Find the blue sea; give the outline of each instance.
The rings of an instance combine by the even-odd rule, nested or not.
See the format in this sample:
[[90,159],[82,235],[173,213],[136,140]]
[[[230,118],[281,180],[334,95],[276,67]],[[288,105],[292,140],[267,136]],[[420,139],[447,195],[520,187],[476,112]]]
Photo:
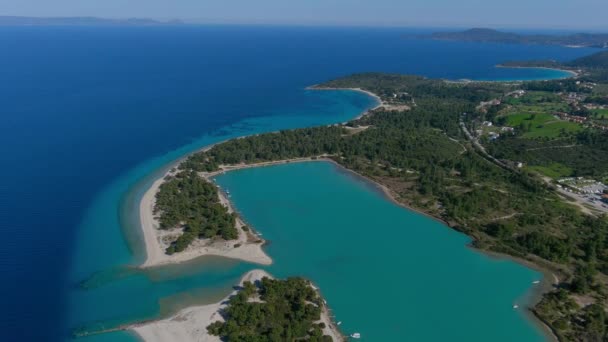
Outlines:
[[[431,41],[405,38],[424,30],[357,28],[318,28],[243,26],[185,26],[171,27],[0,27],[0,180],[0,232],[4,238],[0,254],[1,327],[6,341],[68,341],[75,329],[95,330],[166,314],[193,303],[205,303],[221,298],[250,265],[218,258],[144,273],[133,267],[143,258],[137,228],[137,201],[148,184],[172,162],[205,145],[238,136],[282,129],[343,122],[376,104],[373,99],[353,91],[306,91],[307,86],[351,73],[373,71],[406,73],[451,79],[508,80],[559,78],[566,75],[556,70],[494,68],[497,63],[518,59],[571,59],[594,52],[589,49]],[[94,341],[133,341],[133,337],[122,332],[83,339]],[[273,246],[268,253],[278,261],[271,270],[280,276],[290,275],[293,270],[279,267],[282,253]],[[237,200],[238,209],[255,224],[260,220],[252,216],[249,199]],[[521,267],[497,265],[493,272],[507,266],[527,281],[531,274]],[[321,285],[328,280],[303,268],[292,273],[310,276]],[[467,249],[465,238],[450,231],[455,248]],[[336,176],[333,170],[318,171],[319,179]],[[522,288],[512,287],[509,294],[521,294]],[[384,278],[373,290],[382,293]],[[410,212],[403,217],[422,220]],[[524,317],[514,327],[526,326]],[[435,317],[439,320],[449,320],[455,317]],[[420,315],[425,325],[429,316]],[[272,213],[279,220],[283,212]],[[331,304],[332,293],[325,294]]]

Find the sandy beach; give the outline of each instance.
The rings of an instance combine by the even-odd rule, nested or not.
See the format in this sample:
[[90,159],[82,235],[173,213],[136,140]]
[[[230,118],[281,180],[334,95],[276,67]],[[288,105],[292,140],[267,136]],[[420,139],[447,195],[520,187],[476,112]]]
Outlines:
[[360,114],[351,120],[357,120],[363,117],[373,111],[382,107],[388,106],[377,94],[376,94],[366,90],[359,88],[342,88],[324,87],[320,87],[316,85],[311,86],[306,89],[318,90],[347,90],[360,92],[365,94],[376,99],[378,103],[376,106]]
[[[168,341],[191,342],[217,342],[221,341],[219,337],[208,334],[206,327],[210,324],[216,321],[224,321],[220,311],[226,307],[228,299],[236,293],[236,290],[219,302],[212,304],[187,308],[180,311],[176,314],[166,319],[134,325],[128,328],[136,333],[146,342],[163,342]],[[326,326],[324,330],[324,334],[331,336],[334,341],[344,341],[343,337],[332,322],[326,308],[323,309],[320,322],[324,322]],[[244,275],[238,285],[242,285],[246,281],[254,282],[260,280],[264,277],[273,277],[263,270],[253,270]]]
[[[154,216],[153,211],[155,204],[155,196],[163,182],[165,177],[173,175],[171,170],[162,177],[156,180],[143,196],[140,205],[140,219],[146,252],[146,260],[140,267],[144,268],[185,262],[206,255],[212,255],[241,260],[264,265],[272,265],[272,260],[265,252],[262,247],[265,241],[256,234],[251,228],[246,232],[241,228],[247,224],[239,217],[236,221],[236,226],[239,232],[239,239],[227,241],[221,240],[213,242],[205,239],[196,240],[184,251],[170,255],[165,254],[165,250],[174,239],[181,234],[181,229],[160,230],[158,221]],[[213,177],[222,173],[242,169],[275,165],[298,162],[307,162],[319,160],[329,160],[327,155],[321,155],[316,157],[296,158],[285,160],[250,164],[222,165],[218,171],[198,173],[200,176],[213,183]],[[234,208],[224,192],[220,190],[218,194],[221,203],[228,208],[229,213],[235,212]],[[241,245],[235,248],[237,244]]]
[[529,66],[531,67],[523,66],[507,66],[499,64],[500,65],[496,65],[497,68],[502,68],[523,69],[537,69],[554,70],[568,73],[570,76],[563,78],[568,78],[577,77],[579,76],[579,72],[572,70],[562,69],[558,68],[542,67],[535,67]]
[[[166,175],[154,182],[144,195],[140,203],[140,219],[146,252],[146,260],[140,267],[144,268],[184,262],[206,255],[212,255],[241,260],[264,265],[272,264],[272,259],[263,251],[264,240],[250,232],[243,231],[244,222],[239,218],[236,223],[239,234],[238,239],[229,241],[220,240],[212,241],[205,239],[196,240],[184,251],[170,255],[165,254],[165,250],[174,239],[181,234],[181,229],[160,230],[158,221],[154,216],[153,211],[155,203],[155,196],[159,188],[164,181],[164,177],[171,174],[170,170]],[[234,211],[226,197],[219,191],[220,201],[229,208],[230,212]]]

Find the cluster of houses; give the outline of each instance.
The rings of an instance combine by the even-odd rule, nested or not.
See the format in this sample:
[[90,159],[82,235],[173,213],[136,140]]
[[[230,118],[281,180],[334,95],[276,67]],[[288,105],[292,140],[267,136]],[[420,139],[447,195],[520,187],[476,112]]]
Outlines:
[[597,85],[597,83],[589,82],[585,82],[577,81],[576,84],[584,88],[590,89],[590,90],[594,89]]
[[500,99],[494,99],[492,100],[483,102],[479,102],[481,103],[475,108],[479,111],[486,113],[488,108],[493,106],[497,106],[501,104],[502,103]]
[[519,98],[525,95],[527,93],[523,90],[517,90],[506,94],[506,96],[509,96],[515,98]]
[[581,124],[585,124],[590,127],[604,131],[608,131],[608,125],[603,125],[591,120],[587,117],[572,115],[562,112],[556,112],[553,114],[563,120],[577,123]]
[[608,106],[604,105],[601,105],[589,103],[590,104],[584,104],[584,107],[589,110],[600,109],[608,109]]
[[570,104],[575,103],[581,102],[585,100],[586,99],[586,95],[579,93],[573,92],[569,92],[571,93],[563,94],[562,97],[566,102]]
[[390,97],[396,101],[403,102],[409,102],[413,101],[413,97],[407,92],[398,92],[396,93],[392,93]]
[[564,112],[556,112],[553,114],[557,116],[561,119],[567,121],[579,123],[586,123],[588,119],[587,117],[572,115],[569,114]]
[[598,181],[589,179],[585,179],[582,177],[569,177],[567,178],[563,178],[558,180],[558,187],[563,188],[568,191],[569,189],[576,192],[580,194],[595,194],[602,195],[608,190],[608,186]]
[[[487,133],[490,141],[491,140],[492,141],[498,139],[501,135],[502,134],[495,131],[491,131]],[[504,134],[508,133],[513,134],[516,130],[512,127],[506,126],[502,126],[501,128],[500,126],[500,131]],[[493,127],[493,123],[489,121],[484,121],[483,123],[482,121],[482,126],[487,127]],[[478,136],[482,135],[483,134],[483,130],[477,130],[476,132]]]

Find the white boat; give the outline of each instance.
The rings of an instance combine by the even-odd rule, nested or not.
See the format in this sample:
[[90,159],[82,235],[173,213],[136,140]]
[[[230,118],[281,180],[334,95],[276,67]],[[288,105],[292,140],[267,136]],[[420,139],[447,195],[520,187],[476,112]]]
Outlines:
[[359,333],[354,333],[349,336],[355,339],[359,339],[361,336],[361,334]]
[[340,321],[338,322],[337,323],[338,326],[342,324],[342,321]]
[[516,309],[520,307],[516,304],[512,306],[514,307],[512,308]]
[[531,282],[534,284],[538,284],[541,282],[538,280]]

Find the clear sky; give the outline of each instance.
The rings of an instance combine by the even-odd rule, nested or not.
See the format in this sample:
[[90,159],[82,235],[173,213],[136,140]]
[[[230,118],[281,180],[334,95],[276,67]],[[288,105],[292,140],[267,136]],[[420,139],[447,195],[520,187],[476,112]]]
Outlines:
[[414,26],[438,26],[448,27],[467,26],[539,28],[587,28],[608,31],[608,0],[0,0],[0,15],[37,16],[92,16],[114,18],[139,17],[162,19],[180,19],[189,21],[219,23],[256,23],[279,24],[333,25]]

